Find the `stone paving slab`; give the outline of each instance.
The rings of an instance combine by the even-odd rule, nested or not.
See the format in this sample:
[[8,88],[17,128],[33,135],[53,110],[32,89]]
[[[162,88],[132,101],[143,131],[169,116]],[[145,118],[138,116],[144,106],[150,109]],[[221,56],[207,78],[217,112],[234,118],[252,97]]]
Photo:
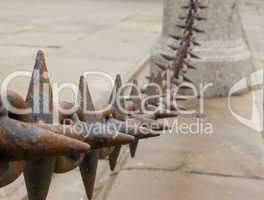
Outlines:
[[[1,0],[0,5],[3,12],[0,13],[0,24],[3,28],[1,28],[0,47],[2,53],[0,60],[3,60],[1,70],[0,80],[2,80],[7,74],[16,70],[32,70],[34,61],[33,57],[38,49],[44,49],[47,55],[47,64],[50,75],[55,80],[61,83],[66,81],[77,84],[80,74],[86,71],[93,70],[106,72],[113,78],[117,73],[121,73],[124,79],[128,79],[132,72],[136,71],[135,67],[149,52],[160,32],[161,28],[162,0],[148,1],[111,0],[111,1],[79,0],[75,2],[69,0],[63,1],[44,1],[36,2],[32,0],[19,1],[15,0],[10,2]],[[13,84],[10,88],[18,88],[24,96],[27,90],[27,82],[24,84]],[[98,94],[104,93],[104,88],[100,84],[94,87],[97,87]],[[95,96],[97,100],[101,95]],[[18,56],[19,52],[24,52]],[[65,96],[66,99],[71,97]]]
[[[139,146],[136,158],[128,160],[117,176],[116,180],[106,198],[107,200],[120,199],[125,195],[125,199],[164,199],[168,200],[177,198],[182,199],[210,200],[213,199],[238,200],[245,199],[263,200],[264,193],[260,186],[264,184],[264,148],[261,134],[244,126],[235,119],[228,110],[226,98],[219,99],[209,99],[205,101],[205,114],[203,118],[204,123],[211,123],[214,129],[212,134],[208,135],[186,135],[182,132],[178,132],[174,131],[172,135],[164,135],[159,138],[143,141]],[[245,117],[249,117],[251,113],[251,95],[247,94],[239,97],[232,97],[231,105],[235,111]],[[178,122],[192,124],[195,119],[188,117],[182,117]]]
[[229,200],[261,200],[264,198],[263,187],[263,181],[239,179],[233,178],[214,177],[208,176],[183,174],[175,172],[143,170],[133,170],[129,171],[122,171],[113,186],[111,191],[108,196],[107,200],[114,200],[121,199],[132,200],[136,199],[139,200],[143,199],[160,200],[173,200],[177,199],[188,200],[210,200],[214,199]]

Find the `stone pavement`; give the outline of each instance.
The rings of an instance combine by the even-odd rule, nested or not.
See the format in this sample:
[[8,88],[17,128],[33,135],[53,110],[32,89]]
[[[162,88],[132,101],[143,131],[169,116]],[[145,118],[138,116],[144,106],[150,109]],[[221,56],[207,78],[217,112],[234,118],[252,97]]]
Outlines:
[[[161,29],[162,1],[158,0],[151,1],[147,0],[142,1],[118,0],[104,0],[100,1],[92,0],[76,0],[78,1],[66,0],[62,1],[58,0],[37,1],[31,0],[18,0],[10,1],[0,0],[0,5],[1,9],[0,16],[0,63],[1,67],[0,72],[0,81],[9,73],[18,70],[32,70],[34,62],[34,57],[38,49],[42,49],[46,52],[47,58],[47,65],[52,79],[60,84],[66,81],[77,84],[80,74],[87,71],[98,71],[107,73],[113,78],[118,72],[126,79],[136,71],[138,63],[142,61],[149,52]],[[96,92],[95,98],[102,95],[110,86],[106,88],[107,80],[93,77],[91,83],[94,87]],[[25,94],[27,86],[27,82],[19,79],[12,84],[11,88],[15,88]]]
[[[123,199],[130,200],[136,199],[169,200],[179,199],[190,200],[263,200],[264,196],[263,186],[264,184],[264,148],[261,134],[241,124],[233,117],[228,109],[227,98],[220,98],[218,99],[207,99],[205,105],[205,116],[201,119],[212,124],[214,128],[213,134],[209,135],[182,135],[175,131],[173,135],[164,135],[160,138],[143,142],[139,147],[137,157],[133,160],[129,160],[120,170],[112,186],[104,195],[102,199],[109,200]],[[263,37],[264,33],[264,2],[261,0],[242,0],[239,8],[243,27],[244,35],[252,54],[254,67],[256,71],[263,68],[264,48],[264,41]],[[232,106],[236,112],[250,119],[252,101],[250,93],[242,96],[232,98]],[[195,118],[180,118],[179,121],[185,123],[190,123],[195,122]]]
[[[230,113],[227,106],[227,99],[222,98],[218,99],[208,99],[205,103],[205,115],[201,119],[204,127],[200,126],[200,134],[185,134],[176,125],[172,134],[163,135],[159,138],[142,142],[138,150],[136,158],[127,162],[120,170],[114,183],[104,199],[109,200],[123,199],[130,200],[141,200],[145,199],[160,200],[172,200],[176,199],[189,200],[264,200],[264,194],[263,188],[264,180],[264,148],[260,133],[254,131],[240,124]],[[248,94],[240,97],[233,97],[231,103],[234,110],[244,116],[250,116],[251,110],[251,95]],[[178,123],[196,124],[196,118],[190,117],[182,117],[178,119]],[[209,123],[213,125],[213,134],[204,134]]]

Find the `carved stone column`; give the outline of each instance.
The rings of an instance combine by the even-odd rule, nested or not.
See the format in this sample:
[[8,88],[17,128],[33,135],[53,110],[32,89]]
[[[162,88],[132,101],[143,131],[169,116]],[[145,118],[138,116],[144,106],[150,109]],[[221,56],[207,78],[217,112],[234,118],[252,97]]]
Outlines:
[[[191,79],[198,87],[201,83],[206,84],[211,83],[214,85],[207,89],[205,95],[209,97],[218,96],[227,96],[234,83],[245,77],[249,76],[253,69],[249,50],[243,36],[238,10],[239,0],[205,0],[201,3],[209,7],[200,11],[200,16],[207,18],[207,20],[198,22],[197,27],[206,31],[205,34],[196,34],[196,40],[202,44],[202,47],[194,47],[194,52],[202,58],[201,60],[192,60],[191,63],[197,67],[196,71],[189,70],[187,77]],[[153,63],[156,61],[166,63],[166,62],[160,55],[160,53],[166,53],[171,54],[172,52],[168,46],[168,44],[175,42],[169,36],[170,34],[181,35],[181,30],[174,25],[183,23],[178,17],[186,15],[186,11],[180,7],[188,4],[189,0],[164,0],[164,6],[163,29],[161,37],[153,49],[152,58],[152,71],[156,71],[158,70]]]

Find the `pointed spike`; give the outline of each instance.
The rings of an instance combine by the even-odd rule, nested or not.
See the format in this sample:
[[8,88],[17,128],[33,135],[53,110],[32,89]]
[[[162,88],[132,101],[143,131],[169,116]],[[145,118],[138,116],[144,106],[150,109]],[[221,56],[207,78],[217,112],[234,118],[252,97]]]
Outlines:
[[207,20],[207,18],[198,16],[196,16],[196,19],[199,21],[203,21]]
[[181,40],[182,38],[182,36],[178,36],[170,34],[170,37],[176,40]]
[[192,69],[196,70],[196,67],[192,65],[185,60],[184,59],[184,64],[190,69]]
[[116,146],[113,151],[109,156],[109,162],[111,171],[114,171],[118,160],[119,154],[120,156],[121,149],[121,145],[117,146]]
[[96,115],[91,113],[91,112],[95,111],[95,109],[91,95],[90,90],[89,90],[87,81],[84,76],[81,76],[80,78],[79,85],[79,89],[78,100],[80,107],[80,120],[83,121],[91,123],[95,123],[96,121]]
[[199,56],[193,53],[189,52],[190,56],[193,58],[197,59],[201,59]]
[[20,176],[24,169],[26,163],[24,161],[20,161],[6,162],[0,161],[0,167],[1,165],[0,172],[0,188],[5,186],[8,185],[13,182]]
[[199,9],[207,9],[209,7],[204,5],[199,4],[198,5]]
[[185,25],[176,24],[176,27],[183,29],[186,29],[188,27]]
[[50,184],[52,178],[52,174],[54,170],[55,163],[55,159],[53,158],[49,158],[45,159],[41,159],[36,161],[32,161],[28,162],[24,171],[24,177],[26,185],[28,197],[28,200],[45,200],[47,197],[48,192]]
[[177,51],[179,48],[173,45],[169,44],[168,47],[174,51]]
[[135,113],[137,111],[141,112],[141,108],[142,100],[140,93],[140,91],[138,89],[138,82],[139,81],[135,80],[133,82],[133,87],[131,88],[130,97],[132,97],[132,101],[134,104]]
[[205,33],[205,31],[194,27],[191,28],[197,33]]
[[165,65],[160,63],[155,62],[154,64],[162,70],[165,71],[171,68],[170,67],[169,65]]
[[88,200],[91,200],[93,196],[94,187],[96,178],[96,174],[97,170],[99,156],[98,154],[98,150],[93,150],[88,154],[86,154],[80,166],[80,170],[83,182]]
[[[0,137],[2,142],[1,147],[0,157],[3,159],[14,160],[31,160],[38,159],[49,156],[63,155],[74,152],[78,153],[82,153],[90,151],[90,146],[84,143],[74,139],[61,135],[54,134],[53,132],[43,130],[43,129],[36,128],[28,124],[16,121],[7,117],[2,117],[0,121],[1,123],[0,127],[2,130]],[[7,145],[7,141],[13,145]]]
[[156,114],[156,119],[172,118],[179,116],[179,113],[178,112],[170,111],[167,111],[163,112],[158,112],[154,113]]
[[175,56],[171,56],[166,54],[161,54],[161,56],[165,59],[169,61],[175,60],[177,58]]
[[[108,126],[108,124],[96,123],[89,123],[80,121],[76,121],[75,124],[76,127],[84,127],[80,129],[83,131],[78,132],[78,134],[77,138],[91,145],[92,149],[96,149],[106,147],[110,147],[118,145],[125,145],[130,143],[134,141],[134,137],[121,133],[118,132],[118,130],[111,126]],[[76,129],[74,128],[69,128],[72,129]],[[70,133],[73,134],[75,133]]]
[[185,76],[183,76],[183,80],[190,83],[193,83],[190,79]]
[[148,128],[155,131],[167,130],[171,129],[164,123],[162,123],[159,121],[154,120],[154,117],[153,117],[149,115],[143,114],[139,114],[141,115],[135,115],[133,116],[135,119],[140,121],[141,122],[141,126],[147,128]]
[[147,76],[145,77],[147,80],[151,80],[153,78],[151,76]]
[[203,46],[198,42],[197,42],[194,40],[190,41],[192,42],[194,46]]
[[155,137],[159,136],[159,134],[154,132],[150,129],[145,128],[140,126],[140,124],[136,123],[136,120],[132,119],[130,119],[125,122],[119,120],[113,119],[115,118],[112,118],[108,119],[108,121],[109,123],[114,125],[118,131],[123,133],[131,135],[135,137],[136,138],[132,140],[134,141],[130,141],[130,144],[134,142],[135,139],[142,139],[146,138]]
[[33,109],[33,113],[30,114],[32,118],[36,121],[42,120],[51,123],[52,121],[53,102],[52,95],[52,90],[45,61],[44,54],[42,51],[38,51],[30,83],[27,94],[26,101],[29,107]]
[[[122,89],[122,82],[120,74],[116,75],[115,84],[112,92],[110,98],[109,102],[113,105],[115,109],[115,114],[114,112],[115,118],[122,120],[125,120],[126,118],[126,114],[122,112],[122,109],[125,109],[125,101],[123,97],[124,91],[119,92],[120,89]],[[118,96],[119,93],[122,96]]]
[[139,141],[137,138],[134,142],[129,145],[130,153],[131,157],[134,158],[136,153]]

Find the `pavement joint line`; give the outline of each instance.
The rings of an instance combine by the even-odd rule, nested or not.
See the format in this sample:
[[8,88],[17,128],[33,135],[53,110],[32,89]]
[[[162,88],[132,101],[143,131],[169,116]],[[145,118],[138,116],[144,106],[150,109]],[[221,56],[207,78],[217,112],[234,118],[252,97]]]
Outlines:
[[247,176],[227,174],[222,173],[206,172],[198,171],[194,170],[190,170],[192,171],[188,171],[184,172],[185,174],[200,175],[210,176],[226,178],[231,178],[242,179],[251,180],[264,181],[264,177],[252,176]]
[[[213,172],[207,172],[192,170],[186,170],[181,173],[186,174],[195,175],[210,176],[226,178],[231,178],[242,179],[251,180],[264,181],[264,177],[252,176],[242,176],[238,175],[228,174]],[[181,172],[181,169],[185,167],[186,167],[186,163],[184,163],[175,168],[165,168],[147,167],[127,167],[120,170],[121,171],[150,171],[169,172]]]
[[188,163],[183,163],[175,167],[171,168],[161,168],[157,167],[159,168],[155,167],[126,167],[120,170],[121,171],[135,171],[133,170],[140,171],[153,171],[168,172],[174,172],[179,171],[188,165],[186,164]]

